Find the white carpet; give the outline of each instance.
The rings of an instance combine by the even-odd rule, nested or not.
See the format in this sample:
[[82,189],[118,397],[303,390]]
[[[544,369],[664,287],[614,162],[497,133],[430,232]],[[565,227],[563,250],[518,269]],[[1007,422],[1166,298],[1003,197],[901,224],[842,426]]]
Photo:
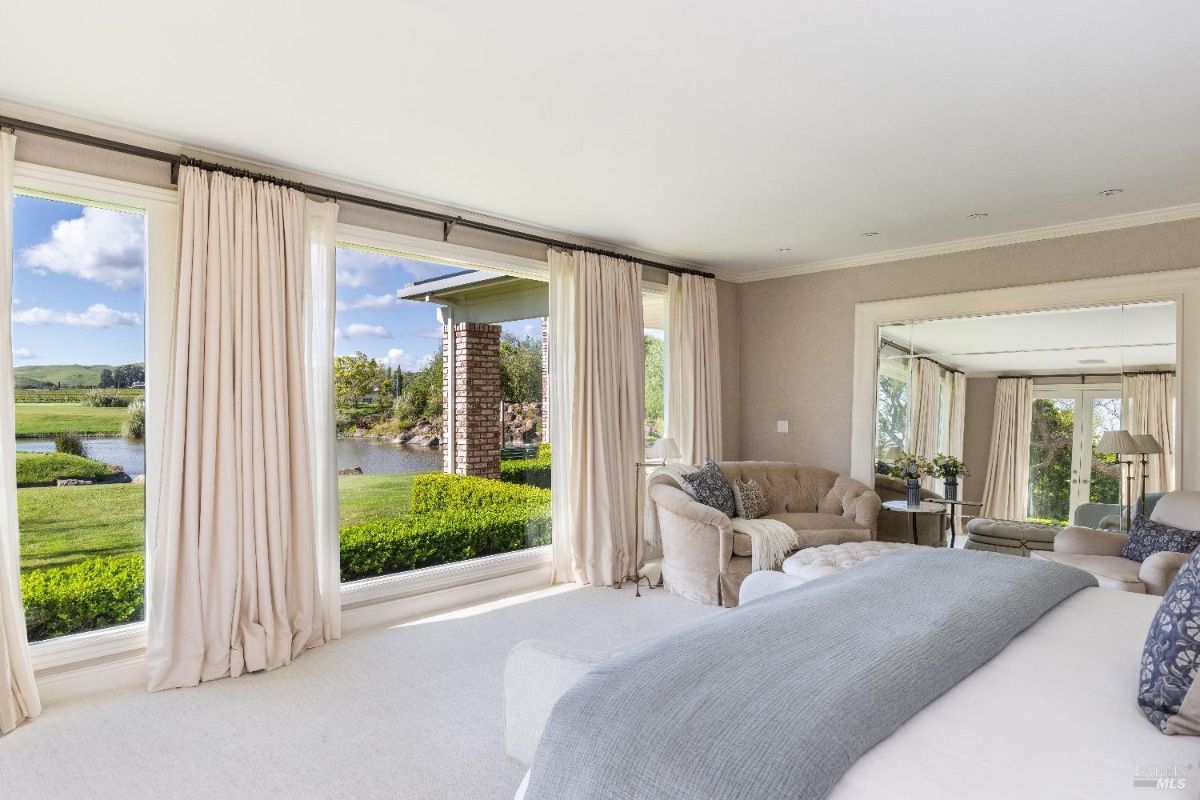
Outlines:
[[510,798],[525,770],[504,755],[502,669],[508,650],[521,640],[535,638],[594,648],[608,648],[719,611],[682,600],[664,590],[645,591],[639,600],[628,587],[624,590],[559,588],[391,628],[357,632],[309,653],[279,671],[218,681],[196,688],[149,694],[137,689],[109,692],[50,707],[37,720],[0,739],[0,798],[69,798],[119,799],[266,798]]

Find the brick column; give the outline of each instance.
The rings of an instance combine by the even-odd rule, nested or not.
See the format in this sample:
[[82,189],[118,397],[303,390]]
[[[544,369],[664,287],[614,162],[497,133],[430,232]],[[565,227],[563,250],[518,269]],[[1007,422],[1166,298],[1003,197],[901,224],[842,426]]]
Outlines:
[[549,390],[550,383],[549,356],[549,319],[544,316],[541,320],[542,345],[541,356],[542,360],[541,369],[542,384],[541,399],[541,441],[550,443],[550,413]]
[[[453,421],[453,448],[444,446],[446,472],[458,474],[498,478],[500,455],[500,413],[501,391],[499,360],[500,327],[483,323],[456,323],[454,327],[454,353],[449,352],[449,327],[443,326],[444,399],[449,396],[450,367],[452,363],[455,384],[453,403],[445,402],[446,438],[449,443],[451,417]],[[452,449],[454,463],[450,463]]]

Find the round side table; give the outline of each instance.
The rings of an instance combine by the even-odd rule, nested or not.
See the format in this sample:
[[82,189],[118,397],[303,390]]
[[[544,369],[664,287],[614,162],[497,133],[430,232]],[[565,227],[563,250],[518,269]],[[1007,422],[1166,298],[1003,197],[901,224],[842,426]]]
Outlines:
[[928,501],[923,501],[919,506],[909,506],[905,500],[895,500],[882,503],[883,508],[892,512],[905,513],[909,515],[912,544],[918,544],[917,531],[917,514],[930,514],[945,515],[948,506],[941,505]]

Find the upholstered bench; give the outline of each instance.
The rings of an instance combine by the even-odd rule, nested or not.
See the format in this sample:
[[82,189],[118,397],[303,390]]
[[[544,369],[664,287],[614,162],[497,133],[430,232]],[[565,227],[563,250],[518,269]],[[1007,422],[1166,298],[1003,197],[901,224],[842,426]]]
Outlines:
[[905,543],[872,541],[825,545],[801,549],[784,560],[781,570],[786,574],[806,581],[834,574],[890,552],[917,546]]
[[983,517],[976,517],[967,524],[967,540],[964,546],[967,549],[992,551],[1027,557],[1031,551],[1053,551],[1055,538],[1061,529],[1057,526],[1019,521],[1001,520]]

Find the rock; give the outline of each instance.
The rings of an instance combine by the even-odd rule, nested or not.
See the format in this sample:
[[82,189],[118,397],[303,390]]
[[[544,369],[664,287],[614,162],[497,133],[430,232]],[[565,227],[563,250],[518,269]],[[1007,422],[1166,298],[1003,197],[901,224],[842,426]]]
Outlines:
[[84,486],[93,485],[95,481],[80,479],[58,479],[55,484],[60,487],[79,486]]
[[128,474],[123,471],[115,473],[111,473],[99,481],[96,482],[100,483],[131,483],[132,479]]
[[140,474],[132,478],[132,483],[137,484],[144,484],[146,480],[146,474]]
[[363,471],[361,467],[355,466],[356,467],[344,468],[338,470],[338,475],[362,475]]

